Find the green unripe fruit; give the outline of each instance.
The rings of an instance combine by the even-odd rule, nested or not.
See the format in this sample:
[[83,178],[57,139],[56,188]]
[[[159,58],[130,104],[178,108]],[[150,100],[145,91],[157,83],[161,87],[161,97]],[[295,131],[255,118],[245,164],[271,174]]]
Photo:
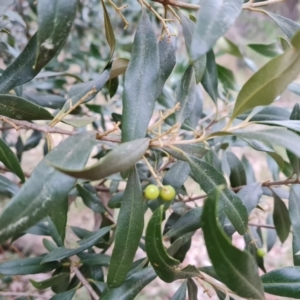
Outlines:
[[152,200],[157,199],[159,195],[159,191],[158,187],[153,184],[151,184],[147,186],[144,191],[144,194],[147,199]]
[[264,249],[262,248],[258,248],[257,251],[257,256],[262,257],[264,257],[266,253]]
[[176,192],[174,188],[170,185],[167,185],[163,187],[160,191],[160,196],[163,200],[168,201],[172,201],[174,198],[176,194]]

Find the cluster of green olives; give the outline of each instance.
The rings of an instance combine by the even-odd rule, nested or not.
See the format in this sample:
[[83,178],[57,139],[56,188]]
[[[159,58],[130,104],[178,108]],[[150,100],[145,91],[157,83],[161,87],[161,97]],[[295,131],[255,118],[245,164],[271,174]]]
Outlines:
[[152,200],[157,199],[159,195],[164,201],[172,201],[174,198],[176,194],[176,192],[174,188],[170,185],[167,185],[160,189],[155,185],[153,184],[151,184],[147,186],[144,191],[144,194],[147,199]]

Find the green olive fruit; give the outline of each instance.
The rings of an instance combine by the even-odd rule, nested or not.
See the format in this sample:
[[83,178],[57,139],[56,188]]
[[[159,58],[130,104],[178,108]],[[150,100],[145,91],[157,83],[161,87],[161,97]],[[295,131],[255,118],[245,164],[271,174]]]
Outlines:
[[257,256],[262,257],[264,257],[266,253],[264,249],[262,248],[258,248],[257,251]]
[[159,195],[159,190],[157,186],[153,184],[151,184],[147,186],[144,191],[144,194],[147,199],[152,200],[157,199]]
[[172,201],[174,198],[176,194],[176,192],[174,188],[170,185],[167,185],[162,188],[161,188],[160,192],[160,196],[163,200],[168,201]]

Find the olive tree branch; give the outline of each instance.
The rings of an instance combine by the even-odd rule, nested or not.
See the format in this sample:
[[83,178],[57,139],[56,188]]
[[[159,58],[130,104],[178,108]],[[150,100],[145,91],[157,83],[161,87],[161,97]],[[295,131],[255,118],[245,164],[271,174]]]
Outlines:
[[[300,179],[296,178],[298,179],[293,180],[287,179],[288,180],[276,181],[267,181],[262,183],[262,186],[265,187],[278,186],[283,185],[300,184]],[[189,202],[206,198],[207,197],[206,193],[205,195],[201,195],[192,197],[187,198],[189,199],[184,200],[184,202]],[[230,188],[232,191],[237,192],[247,185],[241,185],[243,186],[233,187],[235,188]]]

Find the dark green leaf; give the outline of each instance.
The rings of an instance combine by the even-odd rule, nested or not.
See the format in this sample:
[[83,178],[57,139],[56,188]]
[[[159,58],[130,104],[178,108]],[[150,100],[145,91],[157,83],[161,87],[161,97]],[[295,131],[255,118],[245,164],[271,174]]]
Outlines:
[[130,269],[142,235],[144,226],[144,212],[143,193],[141,189],[139,178],[136,168],[134,168],[130,173],[122,201],[120,212],[118,218],[116,232],[115,242],[108,274],[107,283],[109,287],[117,287],[121,285]]
[[60,50],[66,41],[72,26],[73,21],[75,17],[77,6],[78,0],[71,0],[67,2],[59,0],[53,0],[50,2],[47,0],[39,0],[37,4],[38,16],[38,27],[39,29],[37,35],[38,50],[37,51],[36,60],[33,69],[41,70]]
[[23,173],[22,169],[19,162],[17,158],[13,152],[7,144],[0,138],[0,160],[7,168],[18,176],[21,180],[23,182],[25,181],[25,177]]
[[206,69],[204,73],[203,77],[201,81],[202,85],[205,90],[209,95],[214,102],[215,103],[217,102],[218,96],[218,71],[213,50],[210,50],[206,55]]
[[271,104],[274,100],[298,74],[298,71],[300,67],[300,33],[297,33],[292,40],[292,48],[287,50],[283,54],[276,57],[266,64],[247,81],[242,88],[237,98],[231,120],[232,120],[242,113],[257,106],[266,105]]
[[[277,238],[277,234],[275,229],[271,228],[270,228],[266,230],[267,232],[267,250],[268,252],[272,249],[276,242]],[[266,221],[267,225],[269,225],[274,227],[274,224],[272,214],[268,214]]]
[[[181,160],[187,161],[186,155],[200,159],[202,158],[206,155],[209,150],[209,149],[203,147],[198,145],[194,145],[190,144],[191,145],[186,144],[188,145],[177,145],[175,149],[174,147],[170,148],[166,147],[163,149],[165,150],[178,159]],[[178,148],[179,149],[177,152],[176,148]],[[185,154],[181,153],[184,152]]]
[[299,185],[293,185],[290,190],[289,205],[289,217],[292,225],[293,231],[293,257],[294,265],[296,266],[300,266],[300,222],[299,224],[300,216],[300,202],[299,204],[300,189]]
[[63,259],[77,254],[80,253],[96,244],[104,235],[110,231],[111,227],[112,226],[108,226],[100,229],[95,232],[87,237],[83,239],[78,242],[78,247],[72,249],[68,249],[64,247],[59,247],[55,249],[46,255],[41,262],[43,264],[45,263]]
[[220,65],[217,65],[217,71],[218,77],[221,82],[226,90],[237,90],[238,88],[238,87],[234,74],[231,70]]
[[163,87],[166,81],[170,75],[176,63],[176,53],[175,48],[172,42],[171,43],[165,35],[164,39],[160,40],[158,44],[159,60],[159,75],[156,94],[157,92],[156,98],[160,95],[163,89]]
[[89,265],[93,266],[97,265],[102,266],[108,266],[110,262],[110,256],[107,255],[102,253],[82,253],[78,255],[80,258],[80,262],[85,265]]
[[[195,26],[195,24],[191,19],[186,17],[183,13],[180,13],[181,21],[183,36],[184,36],[186,45],[189,52],[190,54],[191,49],[192,39]],[[194,62],[193,64],[195,71],[196,84],[198,84],[202,79],[205,72],[206,66],[206,54],[204,54],[204,55]]]
[[55,117],[55,119],[57,119],[70,109],[70,106],[74,106],[76,104],[80,101],[82,102],[80,103],[86,103],[93,99],[97,94],[104,86],[107,81],[109,80],[110,74],[110,70],[111,69],[107,68],[99,75],[93,80],[84,83],[80,83],[72,86],[68,94],[68,99],[65,103],[63,107]]
[[244,204],[247,209],[248,214],[250,215],[250,214],[255,207],[257,206],[262,195],[263,194],[262,187],[261,183],[257,182],[253,182],[253,183],[243,187],[237,194],[240,198]]
[[125,279],[125,280],[122,285],[116,288],[113,288],[106,292],[101,298],[101,300],[109,300],[113,299],[124,300],[131,300],[135,299],[135,296],[147,285],[152,281],[155,279],[156,275],[152,267],[148,267],[134,273]]
[[86,132],[74,135],[68,138],[51,151],[46,156],[33,171],[30,177],[15,196],[10,200],[9,205],[4,208],[0,217],[0,243],[12,236],[25,230],[44,218],[47,214],[49,207],[55,207],[55,205],[65,200],[70,190],[74,187],[75,179],[61,173],[50,167],[48,162],[54,163],[59,163],[63,166],[78,168],[82,167],[86,162],[95,142],[92,137],[94,133]]
[[43,281],[38,282],[31,279],[30,281],[33,286],[37,289],[39,289],[39,290],[48,288],[57,284],[63,279],[69,276],[69,273],[61,273]]
[[7,178],[4,176],[0,175],[0,195],[5,195],[3,196],[11,197],[15,195],[19,190],[19,189],[18,185],[11,181]]
[[176,122],[180,124],[182,124],[191,114],[194,108],[196,100],[196,84],[194,70],[193,66],[190,65],[185,72],[176,90],[176,102],[180,103],[180,107],[179,111],[176,112]]
[[286,240],[290,232],[291,223],[288,210],[281,198],[279,198],[274,192],[274,203],[273,218],[275,227],[279,238],[282,243]]
[[293,298],[300,299],[300,293],[299,295],[300,285],[300,267],[285,267],[285,268],[274,270],[265,274],[261,278],[263,284],[265,292],[271,294],[285,297],[289,297]]
[[[295,174],[298,176],[300,175],[300,159],[295,155],[292,152],[288,151],[287,150],[287,155],[290,161],[290,162]],[[298,103],[297,102],[294,106],[293,110],[290,116],[290,120],[296,120],[300,121],[300,107]]]
[[172,297],[171,300],[185,300],[186,298],[187,285],[187,281],[185,279],[176,292]]
[[156,273],[163,281],[168,282],[172,282],[177,279],[182,279],[197,276],[198,272],[195,267],[190,265],[183,269],[179,268],[180,261],[176,260],[170,256],[168,254],[163,244],[162,239],[161,227],[163,211],[163,205],[156,209],[151,218],[148,224],[146,232],[145,242],[147,255],[150,262]]
[[230,169],[230,182],[232,187],[236,187],[245,185],[247,184],[246,173],[244,168],[242,164],[235,154],[231,152],[227,152],[227,159]]
[[59,266],[59,264],[55,262],[48,263],[44,264],[40,264],[44,256],[38,256],[40,257],[30,258],[25,258],[13,260],[1,263],[0,266],[0,274],[5,275],[23,275],[32,274],[45,273],[51,271]]
[[247,46],[249,47],[256,52],[263,55],[268,57],[272,57],[277,56],[277,55],[282,53],[282,51],[280,50],[276,41],[273,42],[269,44],[248,44]]
[[111,151],[102,159],[96,164],[90,167],[85,168],[81,170],[66,169],[59,166],[57,164],[53,165],[55,168],[64,173],[76,178],[82,178],[90,180],[98,180],[119,172],[127,171],[129,169],[142,157],[149,147],[150,139],[145,138],[140,139],[124,143],[123,143],[116,147]]
[[201,227],[201,223],[202,207],[195,207],[190,210],[180,217],[177,221],[166,234],[167,237],[179,237],[189,232],[195,231]]
[[231,222],[235,228],[240,234],[244,234],[247,230],[248,216],[246,208],[239,197],[228,188],[221,189],[220,186],[226,186],[226,181],[222,174],[221,174],[209,164],[201,160],[191,157],[189,158],[187,157],[189,163],[194,177],[197,182],[200,186],[207,194],[216,189],[220,191],[220,208],[224,211]]
[[84,188],[84,187],[78,184],[77,183],[76,187],[85,205],[95,212],[100,213],[106,213],[107,211],[105,208],[97,195]]
[[194,281],[190,278],[188,278],[187,281],[188,294],[189,300],[197,300],[198,298],[197,296],[198,292],[198,288]]
[[23,98],[12,95],[0,95],[0,107],[1,115],[15,119],[20,120],[50,120],[54,117],[45,109]]
[[65,292],[57,294],[50,298],[50,300],[72,300],[74,295],[75,295],[76,291],[76,289],[72,289],[70,290],[69,290]]
[[195,29],[191,46],[191,56],[193,61],[198,59],[212,48],[218,39],[226,33],[228,29],[232,26],[239,15],[242,9],[243,0],[231,0],[221,1],[217,0],[205,1],[201,0],[200,3],[201,8],[198,13],[196,22]]
[[[156,89],[158,85],[158,78],[160,73],[159,68],[159,57],[156,36],[151,23],[147,14],[144,10],[139,24],[135,37],[131,54],[131,58],[125,76],[123,100],[122,131],[122,141],[125,142],[145,137],[148,126],[153,110],[156,97]],[[150,86],[152,90],[148,90]]]
[[29,101],[34,103],[35,104],[40,106],[45,107],[56,109],[61,109],[65,102],[66,101],[64,97],[56,95],[51,94],[47,94],[39,93],[31,91],[27,91],[23,93],[24,98],[25,98]]
[[166,173],[163,179],[163,184],[166,185],[172,185],[173,187],[176,191],[181,188],[189,176],[190,172],[191,171],[188,163],[183,161],[177,161]]
[[4,71],[0,77],[0,94],[5,94],[6,93],[15,87],[23,84],[30,80],[36,76],[40,70],[36,68],[34,69],[33,67],[35,63],[37,51],[37,32],[29,41],[29,42],[21,53],[12,64],[8,66],[6,70]]
[[205,201],[202,218],[202,227],[205,241],[208,253],[215,271],[221,281],[227,285],[234,292],[241,297],[257,299],[264,299],[263,288],[258,273],[256,264],[252,256],[248,252],[239,250],[232,245],[229,239],[221,229],[217,222],[217,204],[219,197],[219,191],[214,190]]

